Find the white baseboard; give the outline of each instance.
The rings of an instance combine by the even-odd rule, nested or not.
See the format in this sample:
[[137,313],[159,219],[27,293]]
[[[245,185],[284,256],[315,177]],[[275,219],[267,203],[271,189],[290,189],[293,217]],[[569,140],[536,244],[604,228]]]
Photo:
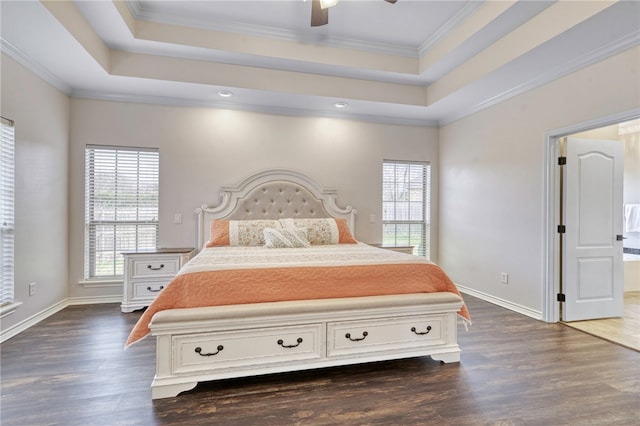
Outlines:
[[122,296],[104,296],[102,297],[87,297],[67,298],[45,309],[6,329],[3,329],[0,333],[0,343],[4,342],[9,339],[24,331],[54,314],[69,306],[76,305],[101,304],[106,303],[118,303],[122,301]]
[[3,329],[0,334],[0,343],[9,339],[56,313],[68,306],[68,299],[64,299],[64,300],[53,305],[48,308],[33,315],[7,329]]
[[543,321],[542,311],[533,310],[529,308],[494,296],[483,292],[466,287],[462,285],[456,284],[460,292],[473,296],[493,304],[510,310],[538,320]]
[[122,296],[120,295],[118,296],[110,296],[88,297],[79,297],[71,298],[67,299],[69,305],[84,305],[95,304],[118,303],[122,303]]

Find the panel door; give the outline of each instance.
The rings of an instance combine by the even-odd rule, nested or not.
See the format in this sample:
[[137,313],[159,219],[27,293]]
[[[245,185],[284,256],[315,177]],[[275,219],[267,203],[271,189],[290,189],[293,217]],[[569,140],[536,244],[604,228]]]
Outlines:
[[568,138],[566,149],[564,223],[566,227],[563,251],[563,286],[566,299],[563,311],[563,320],[570,321],[622,316],[624,283],[623,274],[622,242],[617,236],[622,234],[623,218],[623,144],[619,141]]

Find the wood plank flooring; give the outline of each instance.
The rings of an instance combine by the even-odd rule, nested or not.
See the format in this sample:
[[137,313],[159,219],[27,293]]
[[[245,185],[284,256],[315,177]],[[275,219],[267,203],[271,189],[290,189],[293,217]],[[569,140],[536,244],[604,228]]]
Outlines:
[[1,421],[2,426],[19,425],[397,425],[636,425],[640,417],[640,353],[558,324],[546,324],[465,295],[474,323],[467,332],[459,325],[459,341],[463,352],[460,364],[440,364],[427,357],[354,366],[206,383],[176,397],[152,401],[149,386],[154,375],[155,341],[149,337],[124,352],[123,344],[139,313],[121,314],[117,304],[69,307],[1,345]]
[[610,318],[595,320],[576,321],[564,323],[565,325],[611,341],[633,349],[640,352],[640,292],[624,292],[624,313],[622,318]]

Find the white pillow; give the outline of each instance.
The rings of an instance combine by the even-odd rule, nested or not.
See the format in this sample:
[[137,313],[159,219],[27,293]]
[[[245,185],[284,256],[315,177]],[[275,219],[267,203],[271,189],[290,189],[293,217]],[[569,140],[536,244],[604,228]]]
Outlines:
[[306,229],[300,228],[285,229],[265,228],[263,232],[265,243],[265,247],[270,248],[297,248],[310,247],[310,244],[307,238],[307,233]]

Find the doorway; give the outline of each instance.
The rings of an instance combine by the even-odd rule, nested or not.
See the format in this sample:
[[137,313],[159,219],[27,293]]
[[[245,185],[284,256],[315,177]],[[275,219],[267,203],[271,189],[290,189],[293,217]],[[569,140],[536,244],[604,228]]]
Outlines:
[[547,322],[557,322],[561,320],[560,302],[557,301],[560,288],[562,269],[560,258],[560,239],[557,226],[561,223],[560,208],[561,195],[560,191],[561,173],[557,164],[560,151],[560,139],[567,136],[587,132],[640,118],[640,108],[614,115],[552,131],[546,135],[544,185],[546,197],[544,201],[545,206],[544,227],[546,234],[544,245],[544,268],[543,307],[543,320]]

